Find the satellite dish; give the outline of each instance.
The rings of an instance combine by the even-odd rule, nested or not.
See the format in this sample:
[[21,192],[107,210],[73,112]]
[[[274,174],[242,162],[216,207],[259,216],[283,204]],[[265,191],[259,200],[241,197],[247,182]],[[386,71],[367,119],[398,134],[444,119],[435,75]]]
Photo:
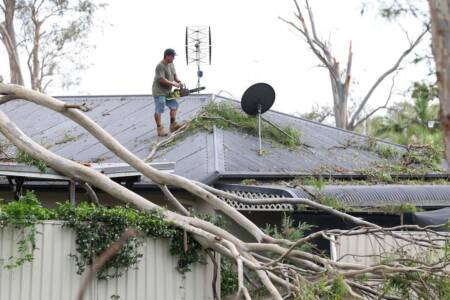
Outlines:
[[249,87],[244,93],[241,100],[241,106],[244,112],[252,116],[258,116],[258,127],[259,149],[259,155],[263,155],[262,147],[261,126],[261,115],[270,109],[274,103],[275,99],[275,92],[273,88],[268,84],[264,83],[258,83]]
[[244,112],[251,116],[255,116],[259,114],[263,114],[271,108],[274,103],[275,99],[275,92],[273,88],[269,84],[263,83],[256,83],[248,88],[244,93],[241,100],[241,106]]

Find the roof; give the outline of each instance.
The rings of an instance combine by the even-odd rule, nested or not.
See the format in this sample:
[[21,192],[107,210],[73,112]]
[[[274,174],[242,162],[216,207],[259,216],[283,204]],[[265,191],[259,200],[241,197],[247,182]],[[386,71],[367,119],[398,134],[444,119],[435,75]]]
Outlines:
[[[450,202],[450,185],[372,185],[368,186],[356,185],[350,185],[326,186],[319,192],[310,186],[306,186],[291,188],[280,186],[249,186],[234,184],[219,184],[218,188],[248,199],[273,198],[304,198],[312,200],[316,200],[318,195],[329,197],[348,207],[357,208],[372,208],[390,206],[399,206],[403,204],[408,204],[429,209],[449,206]],[[247,210],[256,211],[260,210],[277,211],[291,211],[295,210],[293,206],[289,204],[273,204],[257,205],[243,204],[230,200],[225,200],[231,205],[240,210]]]
[[[258,142],[256,137],[234,131],[230,131],[214,128],[212,132],[200,131],[181,139],[169,147],[160,150],[153,160],[157,162],[175,162],[175,173],[191,179],[205,181],[214,180],[220,177],[230,177],[243,178],[264,176],[275,177],[318,174],[354,174],[362,168],[370,167],[372,163],[386,161],[366,146],[369,138],[359,134],[275,111],[268,111],[263,117],[277,124],[294,127],[302,133],[302,146],[292,151],[281,145],[263,139],[263,148],[267,150],[265,155],[261,156],[257,154]],[[121,161],[83,129],[67,118],[50,110],[22,100],[2,104],[2,109],[27,134],[57,154],[78,161],[95,162],[119,162]],[[132,152],[141,158],[145,158],[157,140],[155,124],[153,120],[153,98],[149,95],[119,95],[117,96],[78,96],[57,98],[72,104],[85,104],[91,109],[86,114],[115,137],[121,143]],[[205,94],[200,94],[181,98],[178,116],[179,121],[186,121],[196,116],[208,101],[226,101],[238,107],[239,102],[222,97]],[[405,147],[377,140],[378,144],[389,145],[403,152]],[[168,125],[168,113],[163,118],[164,123]],[[3,139],[2,146],[6,143]]]

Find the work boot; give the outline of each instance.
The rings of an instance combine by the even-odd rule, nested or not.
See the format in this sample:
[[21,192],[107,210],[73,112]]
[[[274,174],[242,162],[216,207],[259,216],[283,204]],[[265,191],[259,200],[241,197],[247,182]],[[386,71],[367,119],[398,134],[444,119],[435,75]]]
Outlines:
[[173,132],[181,128],[182,126],[182,124],[178,124],[177,122],[173,122],[170,126],[170,131]]
[[157,132],[159,137],[163,137],[169,135],[165,132],[164,127],[160,126],[161,127],[157,127]]

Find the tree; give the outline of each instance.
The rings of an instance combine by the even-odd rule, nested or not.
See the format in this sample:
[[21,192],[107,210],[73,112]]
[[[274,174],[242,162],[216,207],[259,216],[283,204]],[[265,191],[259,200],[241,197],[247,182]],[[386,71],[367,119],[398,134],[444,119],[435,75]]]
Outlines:
[[16,39],[16,33],[15,29],[14,24],[16,9],[16,0],[3,0],[3,4],[0,4],[0,39],[4,46],[6,50],[8,57],[9,61],[10,77],[10,83],[22,85],[25,83],[24,82],[20,66],[20,61],[17,42]]
[[[105,6],[94,0],[3,0],[5,5],[2,9],[5,19],[5,28],[11,27],[2,40],[10,58],[11,82],[19,84],[24,84],[19,62],[18,48],[23,50],[26,63],[30,78],[32,90],[45,91],[48,86],[58,80],[60,85],[67,87],[78,83],[80,78],[76,76],[77,72],[87,67],[83,59],[83,54],[89,47],[87,39],[93,25],[93,18],[98,9]],[[19,26],[19,32],[15,33],[13,25],[16,21]],[[15,42],[19,37],[20,43]]]
[[[35,142],[20,130],[14,122],[0,110],[0,132],[19,149],[40,160],[50,167],[76,181],[91,184],[123,202],[146,211],[158,211],[163,218],[192,236],[206,249],[211,249],[234,261],[237,270],[238,284],[236,299],[251,299],[245,279],[247,275],[244,271],[251,272],[258,282],[250,281],[259,290],[267,290],[272,299],[332,299],[408,299],[402,296],[405,292],[413,299],[445,299],[450,296],[448,289],[450,272],[447,268],[448,264],[448,235],[436,233],[431,229],[408,225],[391,228],[384,228],[312,200],[301,198],[247,199],[174,174],[166,173],[156,170],[134,155],[84,113],[81,106],[72,105],[35,91],[20,86],[0,83],[0,103],[20,99],[44,106],[65,116],[84,128],[117,156],[148,178],[160,186],[168,201],[175,204],[172,210],[163,208],[115,182],[103,174],[81,164],[59,156]],[[246,204],[287,203],[297,205],[301,204],[330,213],[354,224],[358,227],[348,230],[331,229],[319,231],[293,241],[267,234],[238,211],[223,201],[224,198]],[[322,255],[305,251],[300,247],[320,236],[333,242],[335,237],[355,234],[367,234],[379,239],[380,235],[387,235],[420,249],[440,252],[446,254],[435,259],[427,255],[424,261],[414,257],[383,260],[372,266],[334,261]],[[252,236],[253,241],[246,242],[224,229],[197,217],[184,207],[168,188],[169,185],[186,191],[225,215]],[[425,232],[423,236],[397,234],[400,229],[412,229]],[[400,255],[405,252],[402,245],[394,255]],[[101,261],[105,259],[106,254],[100,256]],[[101,262],[94,262],[95,269]]]
[[318,104],[314,104],[310,112],[300,114],[299,116],[303,118],[321,123],[325,121],[330,117],[333,116],[333,112],[330,106],[319,106]]
[[[360,117],[372,94],[385,79],[398,70],[405,57],[412,52],[414,48],[418,45],[429,30],[428,24],[424,29],[420,35],[414,40],[409,40],[409,47],[402,53],[391,67],[378,77],[366,94],[357,105],[351,116],[349,116],[349,109],[348,104],[352,74],[352,60],[353,56],[351,40],[348,49],[348,56],[345,69],[342,69],[341,65],[334,56],[331,51],[330,45],[319,38],[316,28],[315,21],[312,10],[308,0],[305,0],[309,21],[309,26],[297,1],[293,0],[296,7],[296,11],[295,15],[300,24],[281,18],[280,19],[288,24],[302,34],[310,48],[321,63],[327,70],[329,74],[331,84],[333,99],[333,110],[336,127],[353,130],[360,124],[374,113],[369,113],[364,117]],[[380,108],[374,109],[379,110]]]
[[440,103],[440,116],[443,132],[446,160],[450,163],[450,53],[450,0],[429,0],[431,20],[432,22],[432,47],[436,65],[436,72]]
[[407,100],[396,103],[387,109],[387,115],[373,117],[368,121],[369,133],[372,136],[389,140],[396,143],[403,144],[429,144],[438,149],[443,149],[442,138],[442,131],[438,121],[439,117],[439,105],[437,101],[437,87],[433,84],[421,82],[415,82],[411,94],[413,102]]

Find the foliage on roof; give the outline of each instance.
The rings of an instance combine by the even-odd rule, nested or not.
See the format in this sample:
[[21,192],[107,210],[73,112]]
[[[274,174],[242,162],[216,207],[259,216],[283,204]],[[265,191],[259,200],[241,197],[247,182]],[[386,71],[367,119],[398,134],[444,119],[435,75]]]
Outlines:
[[19,149],[16,153],[16,162],[21,163],[28,164],[26,165],[34,166],[40,170],[41,172],[45,172],[47,168],[47,167],[44,161],[33,158],[32,156],[25,152]]
[[[250,134],[254,136],[258,136],[258,119],[252,116],[247,115],[243,113],[232,104],[223,102],[212,102],[212,101],[203,107],[200,113],[192,122],[190,126],[190,130],[204,130],[211,131],[214,125],[222,129],[231,129]],[[261,125],[261,132],[263,137],[272,141],[286,146],[290,149],[295,149],[296,147],[301,145],[301,133],[299,130],[292,127],[286,126],[271,125],[263,121]]]

